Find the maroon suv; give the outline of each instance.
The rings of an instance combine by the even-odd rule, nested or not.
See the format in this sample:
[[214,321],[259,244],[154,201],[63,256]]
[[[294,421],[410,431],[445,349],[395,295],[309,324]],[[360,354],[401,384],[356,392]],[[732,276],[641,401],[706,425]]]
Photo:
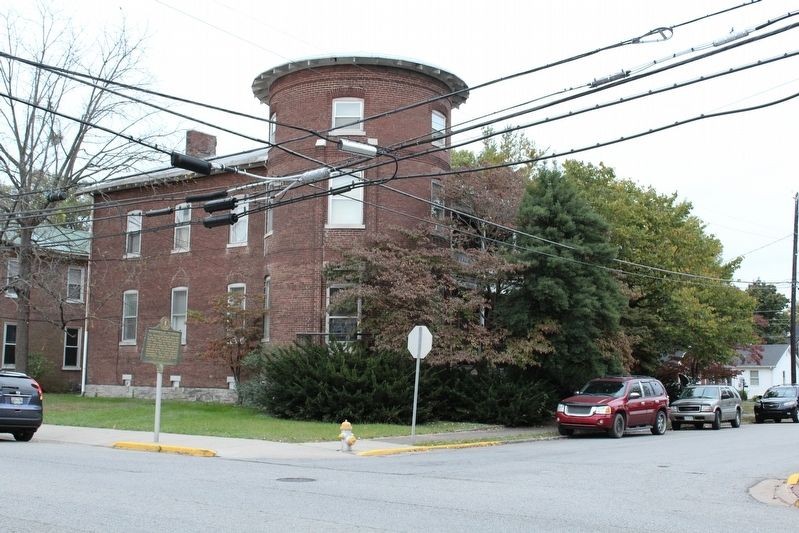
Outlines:
[[665,389],[661,382],[651,377],[625,376],[623,377],[603,377],[589,381],[582,390],[575,395],[562,400],[557,407],[556,417],[558,430],[561,435],[570,436],[577,430],[603,431],[616,438],[622,437],[626,428],[650,426],[652,434],[661,435],[666,432],[669,410],[669,399]]

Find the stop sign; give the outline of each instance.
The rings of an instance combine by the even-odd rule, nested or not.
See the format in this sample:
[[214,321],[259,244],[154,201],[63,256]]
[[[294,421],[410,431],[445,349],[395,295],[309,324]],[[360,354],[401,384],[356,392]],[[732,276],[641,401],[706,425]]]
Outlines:
[[408,336],[408,350],[414,358],[420,359],[425,357],[431,351],[432,345],[432,334],[426,326],[422,325],[416,325]]

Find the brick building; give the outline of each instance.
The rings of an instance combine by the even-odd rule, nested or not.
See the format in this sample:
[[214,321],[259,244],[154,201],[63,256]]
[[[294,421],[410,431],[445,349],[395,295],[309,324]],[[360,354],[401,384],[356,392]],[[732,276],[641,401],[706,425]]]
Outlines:
[[[212,328],[185,320],[190,311],[206,311],[212,298],[232,291],[265,296],[264,342],[287,344],[301,338],[323,339],[346,334],[358,323],[357,309],[334,313],[328,303],[338,287],[326,284],[323,268],[338,257],[340,250],[363,236],[398,226],[414,226],[430,215],[438,184],[429,176],[450,168],[446,133],[451,111],[469,96],[462,80],[445,71],[412,61],[373,57],[326,57],[281,65],[259,75],[252,84],[255,96],[269,106],[271,148],[210,160],[257,175],[280,177],[324,167],[341,171],[328,180],[293,187],[278,198],[278,206],[267,210],[267,184],[236,192],[236,224],[208,229],[199,224],[205,215],[198,202],[187,203],[187,196],[237,187],[255,180],[245,175],[222,171],[205,177],[177,169],[133,176],[85,189],[94,199],[89,310],[88,391],[112,395],[136,386],[153,387],[156,378],[153,366],[139,361],[145,331],[164,317],[184,333],[183,362],[165,370],[165,383],[177,395],[204,395],[229,386],[230,370],[200,357],[208,340],[219,333]],[[187,137],[187,153],[207,158],[213,155],[214,138],[192,131]],[[380,149],[377,157],[370,161],[341,151],[337,142],[343,138]],[[427,177],[391,181],[388,187],[366,186],[331,195],[319,193],[327,189],[391,178],[394,173]],[[149,217],[144,214],[172,208],[169,217]],[[271,183],[272,196],[287,183]]]
[[[84,231],[44,225],[33,232],[34,255],[33,276],[30,286],[30,304],[28,373],[35,373],[46,391],[76,390],[82,380],[87,263],[90,235]],[[13,231],[8,231],[10,241],[2,246],[2,268],[3,289],[0,298],[0,337],[3,341],[0,368],[16,369],[17,315],[18,294],[14,287],[18,282],[19,265],[15,250],[18,244]]]

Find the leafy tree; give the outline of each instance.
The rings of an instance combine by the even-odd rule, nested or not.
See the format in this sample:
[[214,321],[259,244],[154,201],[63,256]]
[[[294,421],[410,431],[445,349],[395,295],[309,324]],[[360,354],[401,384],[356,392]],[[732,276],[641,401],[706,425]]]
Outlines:
[[[0,176],[9,188],[10,197],[0,204],[4,212],[0,226],[0,241],[12,246],[19,263],[19,276],[14,288],[17,293],[17,329],[16,368],[24,371],[27,365],[28,345],[28,324],[30,320],[30,292],[33,285],[34,229],[49,220],[55,198],[45,193],[49,191],[74,191],[79,184],[89,181],[95,182],[118,173],[131,171],[147,156],[140,146],[95,128],[99,124],[113,129],[133,131],[142,117],[133,102],[108,92],[112,81],[132,83],[138,75],[140,42],[131,39],[123,27],[96,42],[86,42],[90,35],[84,31],[76,34],[69,26],[69,19],[40,4],[40,20],[29,20],[6,10],[0,17],[0,38],[5,52],[52,68],[27,65],[9,56],[0,59],[0,89],[7,97],[0,99]],[[79,70],[109,81],[85,85],[55,69]],[[80,118],[81,122],[72,121],[54,114],[53,110]],[[150,138],[145,132],[138,131],[134,134],[141,139]]]
[[764,344],[784,344],[789,342],[788,338],[790,327],[790,317],[786,308],[789,303],[789,299],[778,292],[775,285],[758,280],[747,287],[746,292],[755,299],[757,303],[755,313],[755,326],[757,333],[763,340]]
[[[351,283],[356,287],[348,292],[351,298],[360,297],[363,302],[362,330],[375,334],[377,349],[404,350],[408,331],[416,324],[426,324],[434,331],[436,347],[426,361],[433,364],[454,364],[481,360],[530,364],[537,354],[552,350],[545,338],[546,325],[532,328],[526,341],[514,353],[497,351],[506,332],[493,324],[490,312],[515,267],[497,248],[509,238],[515,225],[519,202],[534,166],[518,165],[453,175],[444,182],[442,198],[448,212],[432,230],[400,231],[390,236],[377,237],[352,250],[345,252],[345,261],[330,270],[329,279]],[[485,140],[482,151],[478,155],[466,150],[452,152],[452,167],[464,169],[505,164],[514,160],[529,158],[536,152],[532,144],[520,134],[506,132]]]
[[195,311],[189,311],[189,319],[198,323],[208,324],[216,328],[216,332],[207,343],[206,348],[202,355],[207,359],[224,364],[230,369],[238,386],[241,381],[242,362],[248,354],[261,346],[263,334],[263,301],[259,296],[230,292],[212,299],[210,311],[205,315]]
[[751,317],[755,303],[745,292],[732,287],[720,284],[697,286],[684,286],[673,292],[664,312],[669,318],[668,325],[663,331],[671,345],[684,347],[683,367],[692,378],[710,377],[707,371],[719,366],[731,364],[737,356],[736,347],[751,344],[754,340]]
[[[517,339],[526,339],[533,328],[545,325],[549,328],[553,354],[541,357],[542,368],[556,386],[569,391],[588,378],[609,371],[620,371],[626,354],[620,352],[626,343],[618,341],[619,321],[624,301],[617,283],[608,268],[615,257],[615,247],[608,242],[608,226],[573,185],[558,170],[542,169],[534,181],[527,186],[519,214],[519,228],[524,234],[518,238],[518,249],[513,257],[522,266],[513,288],[501,296],[496,311],[498,321]],[[512,351],[516,348],[511,342],[508,349]]]
[[[663,195],[649,187],[643,187],[630,180],[618,179],[612,168],[568,160],[563,166],[564,175],[583,191],[590,204],[609,224],[609,239],[618,249],[618,260],[613,266],[626,272],[618,276],[629,304],[620,322],[627,338],[633,342],[634,371],[655,374],[665,355],[687,350],[698,355],[692,365],[697,373],[715,361],[720,364],[727,362],[731,350],[737,345],[745,345],[753,341],[751,315],[752,303],[743,292],[725,283],[699,279],[693,276],[676,276],[663,271],[672,271],[729,281],[740,263],[738,259],[725,263],[722,259],[722,245],[716,238],[705,233],[704,223],[692,213],[692,204],[677,199],[677,194]],[[635,265],[648,265],[657,269],[644,268]]]
[[360,299],[362,303],[361,331],[373,336],[375,348],[381,350],[405,351],[408,334],[417,323],[427,325],[434,335],[434,349],[425,361],[431,364],[452,364],[502,357],[495,349],[502,332],[490,331],[480,320],[480,310],[488,304],[480,288],[483,284],[481,277],[486,270],[481,265],[479,252],[465,249],[453,249],[421,230],[398,230],[393,234],[373,237],[344,252],[344,259],[328,270],[327,275],[331,282],[351,284],[352,288],[339,292],[341,299]]
[[[535,168],[534,164],[510,165],[514,161],[533,158],[537,151],[532,142],[518,132],[505,132],[497,136],[484,138],[482,150],[476,154],[467,150],[456,150],[451,154],[452,165],[455,170],[497,166],[486,170],[463,172],[452,176],[446,180],[443,190],[443,199],[451,214],[450,221],[451,239],[453,246],[468,249],[473,253],[479,252],[484,282],[482,288],[487,304],[481,311],[486,327],[493,328],[490,309],[495,308],[497,296],[503,292],[513,266],[500,251],[511,237],[515,227],[521,198]],[[484,135],[493,135],[494,131],[488,128],[483,131]]]
[[[492,238],[507,238],[508,230],[497,226],[514,227],[519,205],[523,192],[535,167],[529,164],[518,166],[505,166],[475,172],[473,171],[457,174],[447,179],[443,192],[445,202],[447,206],[467,214],[457,216],[461,223],[475,229],[480,236],[479,247],[485,249],[492,247]],[[454,170],[506,165],[513,161],[533,157],[536,151],[532,143],[519,133],[504,132],[498,141],[494,136],[484,140],[482,150],[477,155],[467,150],[456,150],[451,154],[452,166]],[[483,134],[491,134],[492,130],[486,129]]]

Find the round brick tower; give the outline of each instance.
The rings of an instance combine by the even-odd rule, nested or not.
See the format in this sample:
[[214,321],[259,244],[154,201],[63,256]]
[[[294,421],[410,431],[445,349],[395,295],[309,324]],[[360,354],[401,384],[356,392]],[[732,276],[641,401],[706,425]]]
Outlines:
[[[288,175],[327,165],[347,171],[375,165],[352,176],[342,176],[310,186],[294,188],[286,198],[297,198],[362,179],[366,182],[388,178],[395,174],[394,159],[384,156],[369,160],[340,151],[337,140],[345,139],[390,150],[398,160],[397,176],[432,175],[449,169],[448,137],[443,136],[450,126],[450,111],[468,98],[467,86],[460,78],[440,69],[403,58],[338,56],[296,61],[272,68],[257,76],[252,85],[255,96],[270,107],[271,119],[280,124],[270,130],[270,138],[277,146],[270,149],[268,160],[269,176]],[[384,186],[364,186],[345,194],[307,199],[273,209],[264,239],[265,269],[269,293],[269,335],[271,342],[288,343],[305,334],[319,341],[354,319],[328,312],[327,306],[332,288],[324,281],[323,268],[340,257],[340,251],[368,234],[390,231],[394,226],[414,227],[431,217],[431,205],[436,185],[431,177],[391,180]]]

